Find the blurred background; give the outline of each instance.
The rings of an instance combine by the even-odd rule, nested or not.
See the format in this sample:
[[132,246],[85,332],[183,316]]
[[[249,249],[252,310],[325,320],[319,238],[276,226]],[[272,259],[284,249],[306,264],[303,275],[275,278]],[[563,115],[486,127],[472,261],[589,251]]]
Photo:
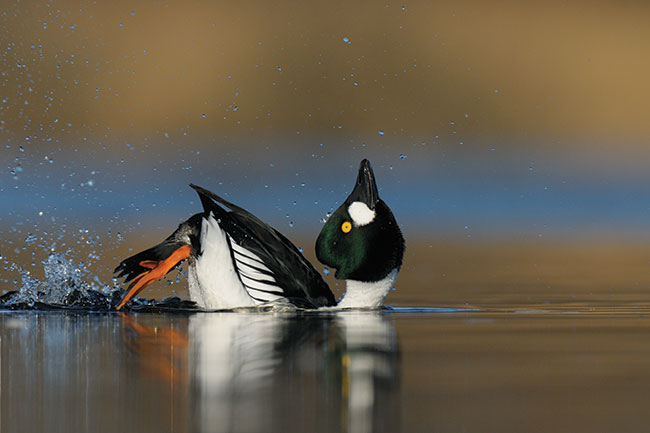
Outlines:
[[419,286],[391,294],[392,304],[434,304],[475,302],[479,292],[501,290],[512,303],[530,285],[547,301],[554,288],[565,295],[568,284],[599,285],[610,295],[619,287],[645,292],[650,282],[650,4],[644,1],[346,2],[33,1],[8,3],[0,15],[0,161],[0,252],[5,263],[4,290],[20,284],[12,262],[38,275],[46,252],[59,251],[86,265],[97,282],[110,283],[110,271],[123,257],[160,241],[202,207],[187,183],[197,183],[243,206],[290,237],[313,259],[313,243],[327,214],[337,208],[351,190],[361,158],[372,160],[383,199],[391,206],[405,234],[409,248],[398,286]]

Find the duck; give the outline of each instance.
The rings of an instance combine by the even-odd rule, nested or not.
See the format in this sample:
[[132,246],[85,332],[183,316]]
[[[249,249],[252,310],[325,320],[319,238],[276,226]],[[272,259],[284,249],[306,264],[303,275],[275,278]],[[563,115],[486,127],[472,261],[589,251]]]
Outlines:
[[402,265],[405,243],[402,233],[390,208],[379,196],[376,180],[370,162],[365,158],[360,164],[354,188],[347,198],[325,222],[315,244],[316,257],[323,264],[335,270],[334,277],[346,282],[346,291],[339,303],[321,275],[302,253],[287,237],[246,210],[210,191],[194,184],[189,185],[199,196],[204,211],[183,221],[174,232],[160,243],[123,260],[113,271],[130,286],[116,309],[120,310],[134,297],[151,284],[159,280],[180,263],[187,260],[189,297],[199,308],[207,310],[222,310],[276,303],[288,303],[296,307],[310,309],[333,308],[350,308],[373,309],[380,308],[393,286]]

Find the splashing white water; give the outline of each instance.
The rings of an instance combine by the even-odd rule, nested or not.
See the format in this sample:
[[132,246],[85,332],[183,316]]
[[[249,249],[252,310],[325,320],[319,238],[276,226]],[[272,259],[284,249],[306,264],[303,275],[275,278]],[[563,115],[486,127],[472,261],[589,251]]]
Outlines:
[[47,304],[67,304],[71,302],[71,297],[82,300],[92,298],[87,291],[91,289],[108,296],[113,289],[108,286],[95,283],[89,283],[86,278],[90,272],[82,263],[76,264],[71,260],[67,259],[62,253],[53,252],[42,263],[45,275],[43,281],[36,278],[29,272],[15,265],[11,267],[20,273],[22,283],[20,287],[11,299],[11,303],[23,303],[32,306],[37,302]]

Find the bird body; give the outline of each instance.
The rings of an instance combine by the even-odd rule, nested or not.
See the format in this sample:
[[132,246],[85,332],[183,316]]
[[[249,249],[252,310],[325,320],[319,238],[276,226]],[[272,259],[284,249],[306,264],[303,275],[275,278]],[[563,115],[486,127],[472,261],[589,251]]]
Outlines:
[[[187,259],[190,298],[204,309],[227,309],[287,301],[299,307],[310,308],[335,307],[337,303],[334,296],[318,271],[285,236],[244,209],[201,187],[190,185],[199,194],[204,211],[191,217],[179,225],[177,230],[161,243],[124,260],[116,269],[118,276],[132,282],[126,295],[117,308],[121,309],[130,299],[150,284],[160,279],[178,263]],[[368,161],[362,160],[356,186],[346,201],[333,214],[323,227],[316,243],[316,254],[320,261],[336,269],[336,278],[347,280],[347,292],[337,307],[344,308],[380,308],[395,281],[402,262],[404,241],[393,215],[387,205],[379,198],[373,172]]]

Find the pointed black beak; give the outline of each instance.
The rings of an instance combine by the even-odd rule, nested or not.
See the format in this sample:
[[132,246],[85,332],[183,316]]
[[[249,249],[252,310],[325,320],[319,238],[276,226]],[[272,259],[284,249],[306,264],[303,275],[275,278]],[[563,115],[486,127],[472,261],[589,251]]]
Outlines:
[[373,171],[370,163],[367,159],[363,159],[360,164],[356,185],[346,201],[347,203],[351,203],[355,201],[359,201],[364,203],[372,210],[374,210],[376,204],[379,200],[379,195]]

